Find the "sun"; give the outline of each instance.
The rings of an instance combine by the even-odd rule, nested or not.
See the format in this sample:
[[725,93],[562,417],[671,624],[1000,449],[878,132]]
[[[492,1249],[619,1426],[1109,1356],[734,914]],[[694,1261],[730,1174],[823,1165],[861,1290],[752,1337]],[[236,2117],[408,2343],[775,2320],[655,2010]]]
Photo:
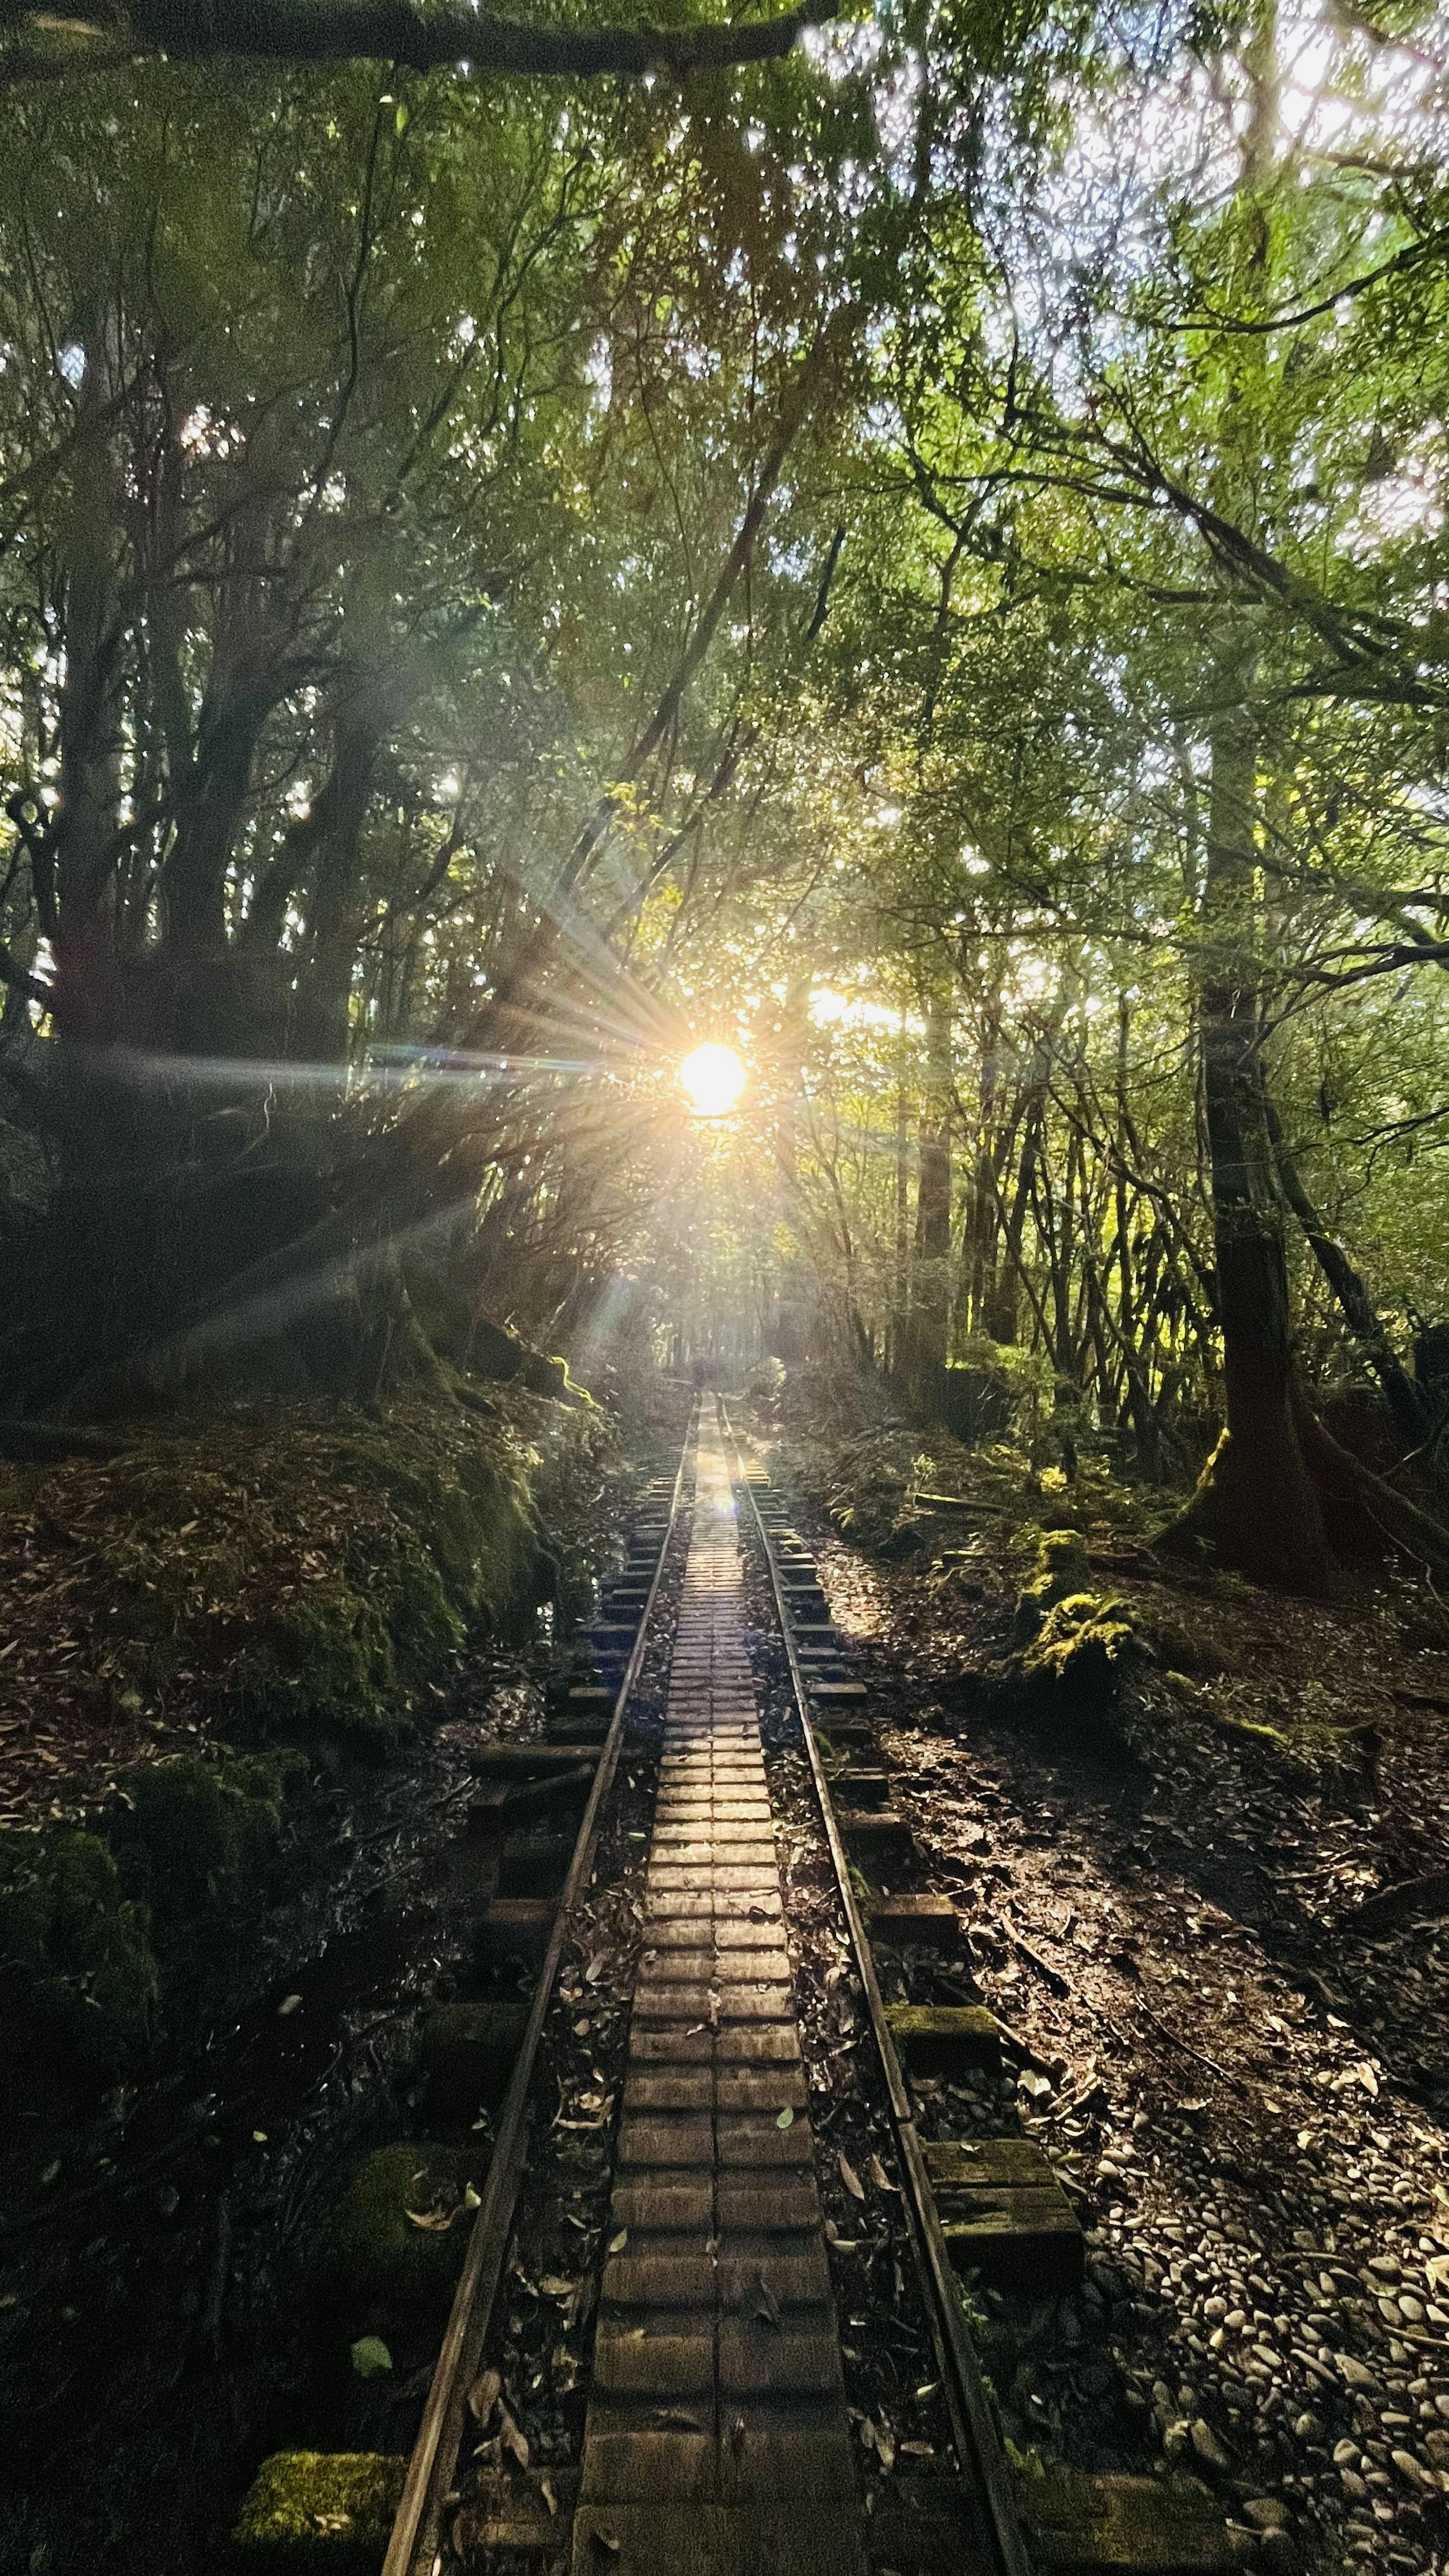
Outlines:
[[747,1082],[747,1066],[734,1048],[712,1040],[696,1047],[682,1062],[679,1069],[680,1081],[697,1115],[704,1117],[725,1117],[738,1103]]

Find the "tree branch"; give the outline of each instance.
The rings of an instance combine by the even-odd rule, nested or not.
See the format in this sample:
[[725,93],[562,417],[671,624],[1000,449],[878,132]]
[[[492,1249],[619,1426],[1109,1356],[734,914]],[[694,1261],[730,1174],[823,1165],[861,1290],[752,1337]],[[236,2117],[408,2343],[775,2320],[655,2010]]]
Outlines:
[[425,9],[412,0],[108,0],[65,16],[27,0],[0,0],[0,75],[23,80],[142,54],[194,60],[233,56],[259,60],[311,62],[370,57],[422,72],[451,65],[464,71],[580,78],[660,72],[675,75],[786,56],[806,26],[824,23],[835,13],[830,0],[808,0],[777,19],[677,27],[598,27],[530,26],[447,1]]

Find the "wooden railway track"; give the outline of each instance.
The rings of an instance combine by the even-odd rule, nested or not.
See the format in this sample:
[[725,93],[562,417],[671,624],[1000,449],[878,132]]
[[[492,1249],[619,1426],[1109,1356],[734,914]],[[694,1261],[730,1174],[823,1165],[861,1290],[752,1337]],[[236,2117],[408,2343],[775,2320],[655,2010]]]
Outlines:
[[[886,2008],[873,1945],[928,1959],[963,1940],[953,1900],[938,1890],[864,1899],[870,1872],[910,1840],[873,1746],[870,1695],[854,1674],[787,1506],[710,1397],[696,1414],[671,1488],[652,1488],[592,1635],[599,1670],[567,1694],[545,1745],[498,1748],[478,1804],[486,1827],[592,1779],[560,1901],[498,1899],[482,1931],[539,1959],[526,2026],[498,2121],[493,2158],[383,2559],[384,2576],[516,2576],[1013,2576],[1112,2567],[1146,2576],[1196,2576],[1234,2563],[1212,2500],[1189,2480],[1019,2478],[1008,2462],[959,2295],[960,2271],[1057,2290],[1079,2276],[1083,2239],[1069,2206],[1034,2144],[1018,2136],[954,2143],[920,2135],[911,2077],[995,2061],[1001,2037],[981,2006]],[[535,2115],[539,2052],[575,1915],[585,1898],[692,1461],[696,1471],[649,1841],[584,2433],[577,2465],[465,2469],[461,2452],[506,2268]],[[767,1580],[892,2140],[907,2238],[949,2421],[950,2453],[867,2489],[858,2475],[787,1935],[789,1931],[746,1630],[742,1557],[753,1551]]]

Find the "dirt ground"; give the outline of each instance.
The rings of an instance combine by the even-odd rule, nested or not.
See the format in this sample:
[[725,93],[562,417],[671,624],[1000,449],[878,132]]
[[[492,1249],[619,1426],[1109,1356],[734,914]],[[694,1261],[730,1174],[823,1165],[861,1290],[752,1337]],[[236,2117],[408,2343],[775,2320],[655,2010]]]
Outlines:
[[[1002,2392],[1006,2430],[1021,2448],[1094,2465],[1084,2398],[1135,2417],[1144,2449],[1207,2480],[1221,2496],[1250,2565],[1440,2571],[1449,2564],[1449,1889],[1430,1890],[1406,1920],[1365,1901],[1444,1867],[1449,1851],[1449,1654],[1417,1629],[1410,1588],[1388,1581],[1332,1605],[1286,1601],[1216,1575],[1172,1572],[1108,1518],[1087,1529],[1094,1581],[1122,1602],[1144,1642],[1124,1690],[1119,1744],[1093,1752],[1027,1721],[998,1686],[1019,1576],[1000,1524],[935,1525],[904,1567],[874,1562],[807,1513],[833,1615],[888,1715],[880,1739],[933,1880],[960,1896],[979,1990],[1024,2045],[1016,2108],[1076,2193],[1090,2244],[1085,2295],[1010,2349],[1025,2353]],[[943,2102],[940,2135],[971,2127],[970,2105]]]

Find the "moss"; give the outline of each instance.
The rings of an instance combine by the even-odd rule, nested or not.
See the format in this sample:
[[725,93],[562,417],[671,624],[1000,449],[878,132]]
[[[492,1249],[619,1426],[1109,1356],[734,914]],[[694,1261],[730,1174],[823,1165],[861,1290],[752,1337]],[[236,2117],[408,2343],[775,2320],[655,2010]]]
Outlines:
[[1018,1595],[1015,1616],[1017,1640],[1024,1642],[1035,1637],[1050,1612],[1069,1597],[1086,1593],[1091,1580],[1084,1538],[1077,1530],[1061,1528],[1042,1531],[1038,1540],[1034,1573]]
[[108,2056],[118,2035],[137,2035],[145,2029],[158,1997],[158,1972],[149,1941],[149,1919],[145,1908],[123,1896],[115,1858],[100,1837],[77,1827],[61,1826],[8,1838],[0,1848],[0,1955],[34,2008],[61,2021],[82,2044]]
[[342,2557],[377,2564],[385,2551],[402,2493],[407,2462],[384,2454],[277,2453],[263,2463],[246,2498],[233,2536],[236,2547],[247,2553],[265,2549],[273,2566],[292,2556],[325,2552],[329,2565]]
[[[525,1630],[557,1579],[535,1506],[604,1454],[610,1436],[601,1416],[509,1389],[486,1417],[460,1403],[412,1398],[377,1418],[355,1408],[306,1404],[231,1407],[196,1422],[138,1428],[121,1454],[79,1458],[3,1480],[8,1509],[0,1518],[0,1617],[24,1639],[27,1690],[50,1686],[67,1712],[216,1722],[227,1735],[256,1731],[293,1741],[337,1733],[385,1750],[405,1727],[410,1700],[449,1669],[466,1629],[480,1619],[503,1631]],[[80,1656],[51,1656],[49,1637],[73,1638],[78,1628],[86,1641]],[[0,1706],[16,1682],[0,1667]]]
[[[486,2150],[455,2149],[423,2141],[402,2141],[372,2153],[351,2181],[332,2215],[325,2236],[326,2265],[335,2291],[351,2309],[407,2309],[434,2305],[450,2295],[463,2259],[471,2216],[463,2198],[470,2181],[476,2189],[486,2168]],[[420,2218],[450,2223],[420,2225]]]
[[431,2108],[444,2116],[469,2116],[483,2104],[494,2108],[502,2099],[524,2034],[528,2009],[520,2001],[500,2000],[442,2005],[429,2014],[422,2033],[422,2056],[428,2079],[428,2098]]
[[1136,1638],[1123,1604],[1083,1591],[1053,1604],[1020,1659],[1020,1675],[1029,1693],[1047,1712],[1065,1718],[1102,1720],[1115,1702],[1123,1668]]
[[111,1825],[111,1839],[122,1857],[144,1873],[145,1892],[158,1912],[184,1911],[263,1862],[280,1837],[288,1789],[307,1766],[302,1754],[289,1750],[238,1756],[223,1746],[215,1754],[189,1753],[130,1769],[118,1781],[126,1803]]

